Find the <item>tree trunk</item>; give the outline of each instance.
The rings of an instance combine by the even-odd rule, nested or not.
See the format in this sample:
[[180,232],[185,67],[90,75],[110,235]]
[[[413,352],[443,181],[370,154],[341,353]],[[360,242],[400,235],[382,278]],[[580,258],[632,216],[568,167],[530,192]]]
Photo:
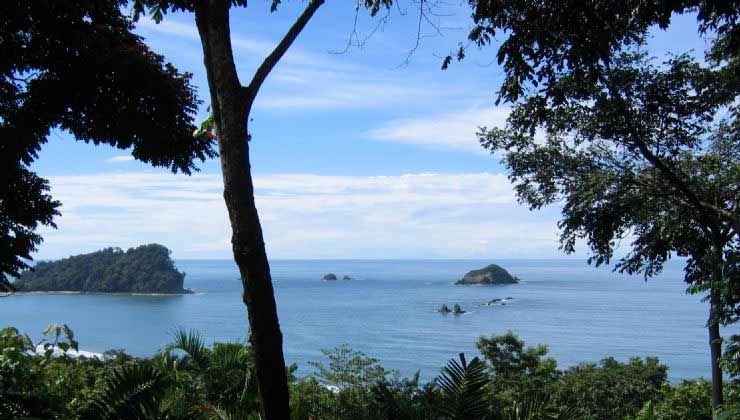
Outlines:
[[266,419],[289,419],[289,398],[281,334],[268,261],[260,223],[254,199],[252,179],[250,171],[246,126],[242,125],[243,131],[238,128],[230,128],[226,123],[223,132],[224,139],[219,139],[224,185],[224,198],[226,202],[233,231],[232,242],[234,257],[241,274],[243,286],[243,300],[248,309],[251,342],[255,356],[257,381]]
[[708,325],[711,359],[712,381],[712,405],[714,413],[723,402],[723,376],[719,361],[722,354],[722,340],[720,335],[719,322],[716,321],[716,316],[715,312],[718,305],[716,296],[717,294],[713,289],[711,293],[710,302],[710,317]]
[[256,376],[264,417],[269,420],[284,420],[290,418],[289,397],[281,334],[268,261],[260,223],[254,199],[254,191],[250,168],[247,123],[253,95],[239,84],[231,47],[227,0],[204,3],[196,9],[196,20],[202,43],[211,99],[211,104],[217,131],[224,187],[224,199],[227,207],[232,229],[232,243],[234,258],[239,269],[243,285],[243,300],[247,307],[250,327],[250,338],[255,357]]
[[723,278],[723,247],[716,243],[713,250],[713,254],[710,290],[710,310],[708,324],[712,377],[712,406],[715,413],[716,411],[723,402],[723,376],[721,367],[719,363],[722,355],[722,339],[720,333],[720,316],[721,306],[719,289]]

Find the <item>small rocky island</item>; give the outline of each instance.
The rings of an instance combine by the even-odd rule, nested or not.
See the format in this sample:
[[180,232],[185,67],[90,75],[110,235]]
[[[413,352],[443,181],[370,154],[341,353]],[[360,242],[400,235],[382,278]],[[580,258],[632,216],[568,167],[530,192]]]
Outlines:
[[30,270],[24,272],[13,284],[18,292],[68,292],[91,293],[128,293],[151,294],[187,294],[193,292],[183,287],[185,274],[177,270],[170,256],[170,250],[160,244],[150,244],[128,249],[126,252],[119,248],[107,248],[92,253],[73,256],[56,261],[38,263]]
[[495,264],[491,264],[484,268],[468,272],[462,279],[458,280],[455,284],[469,285],[474,284],[488,285],[511,284],[519,283],[519,279],[515,276],[513,276],[500,266]]
[[444,303],[438,311],[439,312],[445,314],[450,313],[454,313],[455,315],[459,315],[464,313],[467,311],[462,310],[459,304],[455,304],[454,306],[454,310],[450,310],[448,306]]
[[[321,279],[325,281],[331,281],[338,280],[338,276],[336,274],[332,273],[328,273],[323,275]],[[344,275],[341,280],[352,280],[352,277],[348,275]]]

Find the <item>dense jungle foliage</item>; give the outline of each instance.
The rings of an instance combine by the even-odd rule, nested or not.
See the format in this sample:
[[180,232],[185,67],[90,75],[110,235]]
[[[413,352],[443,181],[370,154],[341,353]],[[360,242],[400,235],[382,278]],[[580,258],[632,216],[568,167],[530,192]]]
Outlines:
[[[654,358],[634,358],[624,363],[609,357],[597,363],[585,363],[562,370],[548,354],[546,346],[527,347],[517,336],[510,332],[501,336],[481,337],[477,345],[482,357],[469,359],[463,354],[450,360],[437,377],[422,385],[418,373],[413,378],[402,378],[398,372],[383,368],[377,360],[343,345],[325,353],[326,361],[312,363],[312,375],[298,377],[295,364],[288,369],[291,391],[291,412],[294,419],[592,419],[596,420],[711,419],[711,383],[701,380],[670,384],[667,379],[667,367]],[[120,350],[105,352],[104,359],[75,357],[78,345],[71,330],[65,326],[52,325],[45,332],[44,340],[36,344],[13,328],[0,329],[0,419],[36,418],[53,419],[260,419],[260,403],[255,383],[253,354],[249,345],[242,343],[213,343],[210,347],[198,332],[179,330],[171,343],[153,358],[135,358]],[[738,418],[738,383],[726,385],[726,404],[721,419]]]
[[66,291],[108,293],[186,293],[183,284],[185,274],[177,270],[167,248],[157,244],[148,244],[124,251],[119,248],[108,248],[91,253],[73,256],[53,262],[41,262],[35,265],[32,270],[24,271],[14,285],[17,291]]

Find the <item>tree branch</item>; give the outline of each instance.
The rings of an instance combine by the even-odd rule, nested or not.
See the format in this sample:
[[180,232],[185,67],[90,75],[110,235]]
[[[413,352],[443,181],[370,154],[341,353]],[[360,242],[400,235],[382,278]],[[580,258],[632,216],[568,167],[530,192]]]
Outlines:
[[323,4],[325,0],[311,0],[309,4],[276,47],[267,57],[256,71],[247,89],[252,100],[255,97],[261,86],[268,75],[286,52],[307,24],[318,8]]
[[693,204],[702,213],[708,212],[713,213],[721,219],[724,219],[736,226],[738,225],[738,221],[731,212],[713,205],[702,200],[692,191],[688,184],[684,181],[675,173],[658,157],[652,153],[644,142],[640,139],[633,139],[641,153],[653,166],[657,168],[673,187],[685,195],[689,202]]

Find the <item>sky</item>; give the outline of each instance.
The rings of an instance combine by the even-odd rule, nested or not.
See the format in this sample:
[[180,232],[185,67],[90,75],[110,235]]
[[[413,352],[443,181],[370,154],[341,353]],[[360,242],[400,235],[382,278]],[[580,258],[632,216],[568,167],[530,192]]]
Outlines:
[[[509,108],[493,104],[504,71],[494,63],[495,48],[470,49],[467,59],[442,72],[442,59],[464,41],[471,23],[468,2],[442,3],[433,18],[441,33],[424,24],[421,41],[415,50],[418,13],[413,2],[406,0],[385,23],[361,13],[356,27],[363,38],[378,28],[366,41],[345,51],[353,27],[355,2],[326,2],[265,82],[252,110],[250,151],[257,201],[269,257],[283,259],[338,258],[565,258],[558,248],[558,206],[535,211],[518,204],[502,164],[478,145],[475,133],[479,126],[503,126]],[[41,259],[61,258],[110,246],[125,248],[146,243],[161,243],[172,250],[174,258],[231,258],[230,231],[224,200],[218,159],[199,164],[200,172],[192,176],[177,174],[133,160],[128,151],[76,142],[68,134],[55,129],[32,168],[50,181],[53,197],[63,202],[56,229],[42,228],[43,241],[34,257]],[[232,44],[241,83],[248,84],[252,74],[305,6],[305,1],[284,1],[277,12],[269,13],[269,2],[264,1],[231,11]],[[150,47],[183,71],[190,71],[203,103],[197,121],[207,118],[208,92],[200,45],[192,14],[168,14],[160,25],[143,18],[135,29]],[[690,50],[701,54],[707,43],[697,35],[694,15],[677,16],[668,31],[654,30],[647,49],[654,56]],[[576,258],[587,257],[582,247]]]

